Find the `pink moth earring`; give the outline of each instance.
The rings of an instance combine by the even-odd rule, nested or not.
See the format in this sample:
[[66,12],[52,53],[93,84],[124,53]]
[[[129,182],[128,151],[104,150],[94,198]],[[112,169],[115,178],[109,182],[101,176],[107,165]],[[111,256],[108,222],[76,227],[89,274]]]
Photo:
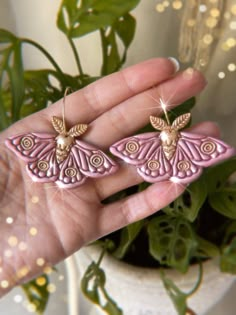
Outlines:
[[138,173],[142,176],[145,181],[152,183],[169,180],[175,183],[187,184],[199,177],[202,172],[203,167],[207,167],[230,157],[235,154],[235,149],[223,142],[215,138],[188,132],[180,132],[188,123],[191,117],[190,113],[184,114],[176,118],[172,124],[170,123],[164,102],[160,100],[166,117],[166,121],[158,117],[150,116],[150,121],[153,127],[160,132],[154,132],[137,135],[123,139],[117,142],[110,147],[112,154],[119,157],[128,163],[136,166]]
[[83,184],[87,177],[97,178],[112,174],[118,169],[117,164],[102,151],[76,138],[80,136],[87,130],[88,124],[77,124],[67,131],[65,121],[65,102],[66,90],[63,102],[63,119],[52,116],[52,124],[58,135],[42,133],[32,133],[22,134],[10,137],[5,142],[6,146],[14,152],[19,157],[27,163],[26,170],[33,181],[42,183],[55,182],[61,188],[73,188]]

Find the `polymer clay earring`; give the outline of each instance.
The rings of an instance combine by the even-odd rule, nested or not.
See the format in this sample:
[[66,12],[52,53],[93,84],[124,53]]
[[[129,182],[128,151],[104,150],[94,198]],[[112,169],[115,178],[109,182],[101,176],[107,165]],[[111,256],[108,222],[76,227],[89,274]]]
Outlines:
[[84,134],[88,127],[88,124],[77,124],[67,131],[65,121],[65,97],[64,95],[63,106],[63,119],[53,116],[51,121],[54,128],[58,135],[43,133],[32,133],[22,134],[10,137],[5,142],[6,146],[14,152],[19,157],[27,163],[26,170],[33,181],[42,183],[55,182],[61,188],[73,188],[82,184],[88,177],[97,178],[112,174],[118,169],[117,164],[102,151],[88,144],[77,139],[76,138]]
[[166,121],[158,117],[150,116],[150,121],[153,127],[160,132],[154,132],[141,134],[126,138],[117,142],[110,147],[112,154],[119,157],[128,163],[136,166],[138,173],[142,176],[145,181],[152,183],[169,180],[175,183],[187,184],[199,177],[202,172],[203,167],[207,167],[230,157],[235,154],[235,149],[223,142],[215,138],[193,133],[185,132],[180,132],[188,123],[191,117],[190,113],[183,114],[175,119],[171,125],[170,123],[164,102],[160,100],[163,109],[166,117]]

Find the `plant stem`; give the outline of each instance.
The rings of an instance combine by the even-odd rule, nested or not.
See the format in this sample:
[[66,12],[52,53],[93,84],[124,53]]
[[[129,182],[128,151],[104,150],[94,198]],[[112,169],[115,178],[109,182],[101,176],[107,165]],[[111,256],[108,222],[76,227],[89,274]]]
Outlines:
[[61,68],[60,67],[53,58],[47,51],[46,49],[41,46],[41,45],[34,41],[26,38],[23,38],[21,39],[22,43],[26,43],[31,45],[35,47],[42,52],[51,63],[60,76],[64,86],[66,87],[68,84],[68,82]]
[[76,62],[78,69],[80,75],[83,76],[84,76],[83,70],[81,64],[78,52],[72,39],[68,37],[67,38],[68,40],[72,49]]

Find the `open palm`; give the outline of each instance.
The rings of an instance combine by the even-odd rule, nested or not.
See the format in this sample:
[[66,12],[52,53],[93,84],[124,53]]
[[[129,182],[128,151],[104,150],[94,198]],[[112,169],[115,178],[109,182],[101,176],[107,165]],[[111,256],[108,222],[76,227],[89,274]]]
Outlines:
[[[185,188],[167,181],[154,184],[144,191],[123,200],[106,205],[100,202],[107,197],[123,189],[142,182],[141,177],[136,173],[136,169],[122,163],[117,172],[109,176],[97,179],[87,179],[84,184],[73,189],[60,189],[53,183],[42,184],[32,182],[25,170],[25,162],[17,158],[3,143],[6,138],[20,133],[39,132],[54,133],[50,120],[53,115],[61,117],[61,100],[46,109],[22,120],[12,126],[0,135],[0,196],[1,264],[0,283],[4,283],[1,294],[5,293],[13,286],[20,283],[37,274],[44,265],[52,265],[67,257],[87,243],[124,226],[149,215],[165,206],[178,196]],[[156,101],[161,97],[165,100],[170,98],[170,105],[179,104],[202,90],[205,85],[205,79],[196,71],[191,71],[175,74],[175,67],[169,59],[152,59],[104,78],[68,96],[66,102],[66,119],[68,127],[81,123],[89,124],[89,130],[82,136],[83,140],[107,151],[110,145],[122,138],[131,135],[147,123],[151,114],[156,115],[162,113]],[[214,125],[206,123],[198,126],[196,130],[212,135],[216,132]]]

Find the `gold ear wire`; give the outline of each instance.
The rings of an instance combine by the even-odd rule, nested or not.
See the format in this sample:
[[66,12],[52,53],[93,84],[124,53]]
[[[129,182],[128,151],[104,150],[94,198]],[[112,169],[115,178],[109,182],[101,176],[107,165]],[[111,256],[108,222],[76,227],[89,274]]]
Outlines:
[[65,116],[65,101],[66,97],[68,94],[69,90],[73,91],[72,90],[70,87],[66,87],[64,94],[63,100],[62,103],[62,117],[64,129],[66,131]]
[[162,108],[167,122],[169,126],[171,125],[170,122],[167,112],[166,107],[166,105],[162,99],[160,97],[160,104]]

